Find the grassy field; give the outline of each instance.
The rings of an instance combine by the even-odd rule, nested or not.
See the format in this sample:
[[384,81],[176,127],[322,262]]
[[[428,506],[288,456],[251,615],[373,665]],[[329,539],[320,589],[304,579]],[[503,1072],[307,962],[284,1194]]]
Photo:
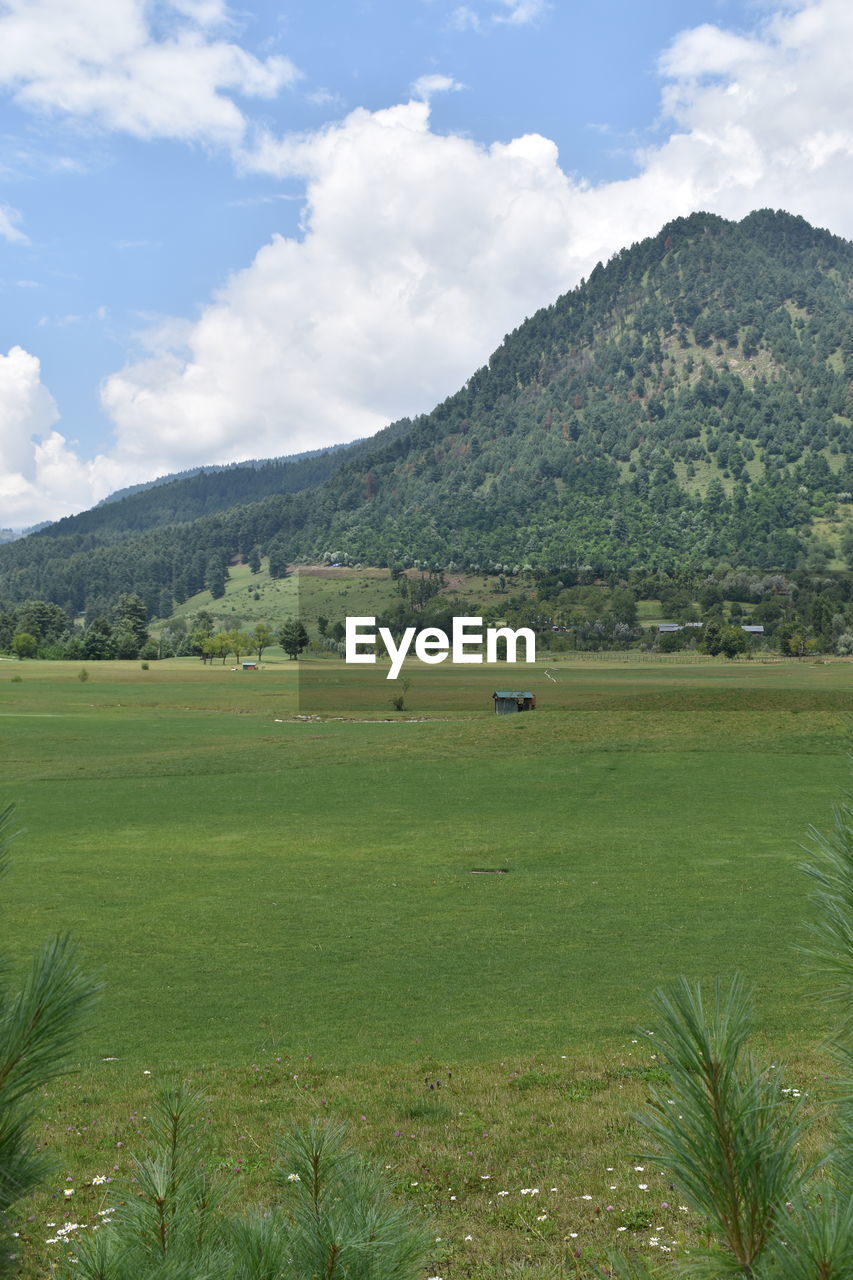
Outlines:
[[334,688],[343,675],[340,663],[283,664],[252,674],[182,659],[143,670],[136,664],[89,664],[90,680],[80,683],[76,664],[22,664],[23,680],[0,685],[3,728],[12,747],[4,787],[26,827],[6,889],[6,944],[19,954],[50,929],[73,930],[90,964],[110,975],[109,989],[87,1052],[165,1064],[222,1063],[269,1048],[347,1061],[410,1059],[428,1053],[468,1059],[609,1043],[634,1027],[649,989],[678,970],[698,977],[742,967],[758,974],[763,1022],[774,1035],[817,1029],[780,938],[801,915],[800,842],[809,822],[824,823],[846,780],[851,666],[564,666],[555,684],[520,667],[540,695],[540,711],[510,718],[489,714],[490,691],[508,672],[483,669],[464,679],[483,711],[459,711],[460,669],[420,667],[406,696],[411,712],[394,715],[382,671],[341,720],[297,721],[297,674]]
[[[814,1052],[825,1025],[792,946],[807,909],[801,847],[808,825],[829,826],[832,805],[848,784],[852,665],[552,663],[549,667],[464,671],[439,668],[413,670],[404,713],[392,713],[381,668],[356,701],[348,688],[333,719],[304,719],[305,681],[329,692],[344,677],[340,663],[319,660],[245,673],[188,660],[140,664],[81,664],[9,663],[0,667],[0,728],[5,740],[4,800],[15,800],[23,828],[4,889],[4,948],[20,960],[50,932],[70,930],[107,984],[96,1022],[80,1047],[81,1076],[50,1091],[45,1139],[59,1149],[81,1206],[93,1215],[102,1192],[85,1184],[96,1174],[126,1172],[126,1153],[139,1139],[148,1089],[173,1070],[192,1075],[210,1095],[216,1153],[249,1196],[269,1193],[271,1136],[286,1119],[327,1109],[352,1121],[354,1137],[439,1224],[431,1275],[506,1276],[511,1259],[528,1258],[528,1276],[573,1274],[575,1239],[600,1249],[622,1224],[645,1249],[655,1227],[686,1248],[692,1223],[665,1192],[651,1200],[632,1164],[639,1140],[628,1114],[656,1067],[641,1035],[650,990],[680,972],[699,979],[743,969],[755,980],[758,1030],[769,1053],[796,1056],[799,1083],[819,1091],[823,1065]],[[534,688],[541,702],[534,715],[494,717],[489,691],[507,684]],[[62,1208],[59,1185],[33,1207],[31,1235]]]
[[[288,1190],[275,1176],[281,1139],[293,1123],[306,1124],[317,1115],[347,1122],[351,1144],[380,1168],[397,1196],[430,1224],[432,1243],[424,1275],[448,1280],[555,1280],[559,1277],[593,1277],[591,1266],[615,1247],[656,1261],[681,1263],[703,1238],[702,1223],[668,1180],[645,1157],[644,1136],[632,1117],[662,1074],[651,1041],[638,1034],[608,1052],[506,1056],[492,1063],[422,1060],[334,1067],[313,1058],[263,1053],[227,1068],[185,1068],[184,1075],[208,1100],[209,1166],[225,1180],[227,1209],[288,1202]],[[57,1238],[57,1228],[73,1222],[88,1231],[133,1194],[133,1154],[145,1154],[150,1102],[165,1078],[162,1070],[99,1061],[45,1093],[41,1139],[60,1157],[56,1175],[23,1209],[10,1247],[25,1259],[22,1277],[43,1280],[58,1257],[74,1254],[74,1239]],[[803,1150],[804,1161],[815,1157],[825,1137],[828,1062],[812,1052],[796,1054],[783,1075],[773,1045],[759,1043],[759,1052],[774,1065],[780,1091],[798,1089],[815,1130]]]

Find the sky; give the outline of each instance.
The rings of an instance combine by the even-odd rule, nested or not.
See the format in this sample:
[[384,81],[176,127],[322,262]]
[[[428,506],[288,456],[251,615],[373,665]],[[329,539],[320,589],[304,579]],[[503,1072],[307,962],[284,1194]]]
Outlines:
[[760,207],[783,208],[853,239],[853,4],[844,0],[347,0],[0,0],[0,527],[20,528],[87,508],[115,489],[188,467],[293,453],[371,434],[393,420],[427,411],[466,381],[510,331],[618,251],[677,217],[702,208],[736,219]]

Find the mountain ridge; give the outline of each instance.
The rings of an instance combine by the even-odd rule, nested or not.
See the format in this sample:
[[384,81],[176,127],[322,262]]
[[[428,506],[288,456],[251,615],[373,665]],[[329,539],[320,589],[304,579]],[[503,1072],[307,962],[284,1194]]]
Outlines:
[[[194,479],[197,476],[244,469],[257,471],[267,467],[280,467],[319,457],[327,453],[333,453],[347,446],[344,442],[321,448],[273,457],[245,459],[226,463],[214,463],[202,464],[176,472],[165,473],[149,480],[126,486],[113,491],[96,503],[93,510],[162,486]],[[349,443],[361,443],[360,440]]]
[[[613,570],[726,561],[759,569],[790,569],[807,559],[842,562],[850,521],[853,360],[853,244],[781,211],[758,210],[736,223],[708,213],[681,218],[594,268],[588,279],[511,331],[484,366],[430,413],[392,424],[374,437],[282,471],[291,490],[272,489],[238,505],[215,507],[189,523],[163,507],[143,531],[126,526],[136,495],[113,504],[110,521],[84,512],[0,550],[0,595],[40,594],[79,610],[93,597],[137,589],[155,613],[168,591],[176,601],[200,589],[212,558],[222,562],[272,549],[291,558],[494,569],[529,564],[544,571],[587,564]],[[194,478],[202,500],[211,502],[216,476]]]

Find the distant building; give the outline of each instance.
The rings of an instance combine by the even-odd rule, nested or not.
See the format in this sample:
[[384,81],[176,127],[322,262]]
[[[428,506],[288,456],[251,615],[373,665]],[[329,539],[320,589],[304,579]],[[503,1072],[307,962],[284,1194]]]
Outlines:
[[765,635],[765,629],[763,625],[741,625],[741,628],[745,633],[753,635]]
[[536,697],[532,692],[514,691],[495,691],[492,696],[494,701],[495,713],[501,715],[534,710],[536,706]]
[[665,634],[674,633],[679,631],[683,628],[679,624],[671,623],[660,623],[657,629],[659,634]]
[[253,661],[244,661],[240,664],[243,670],[257,670],[257,663]]

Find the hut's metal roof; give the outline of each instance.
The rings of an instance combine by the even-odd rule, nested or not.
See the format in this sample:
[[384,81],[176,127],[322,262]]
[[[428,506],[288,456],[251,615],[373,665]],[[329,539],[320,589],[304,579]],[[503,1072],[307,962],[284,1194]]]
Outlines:
[[531,698],[534,696],[532,692],[528,691],[495,691],[492,697],[499,698],[507,698],[512,699],[525,698]]

